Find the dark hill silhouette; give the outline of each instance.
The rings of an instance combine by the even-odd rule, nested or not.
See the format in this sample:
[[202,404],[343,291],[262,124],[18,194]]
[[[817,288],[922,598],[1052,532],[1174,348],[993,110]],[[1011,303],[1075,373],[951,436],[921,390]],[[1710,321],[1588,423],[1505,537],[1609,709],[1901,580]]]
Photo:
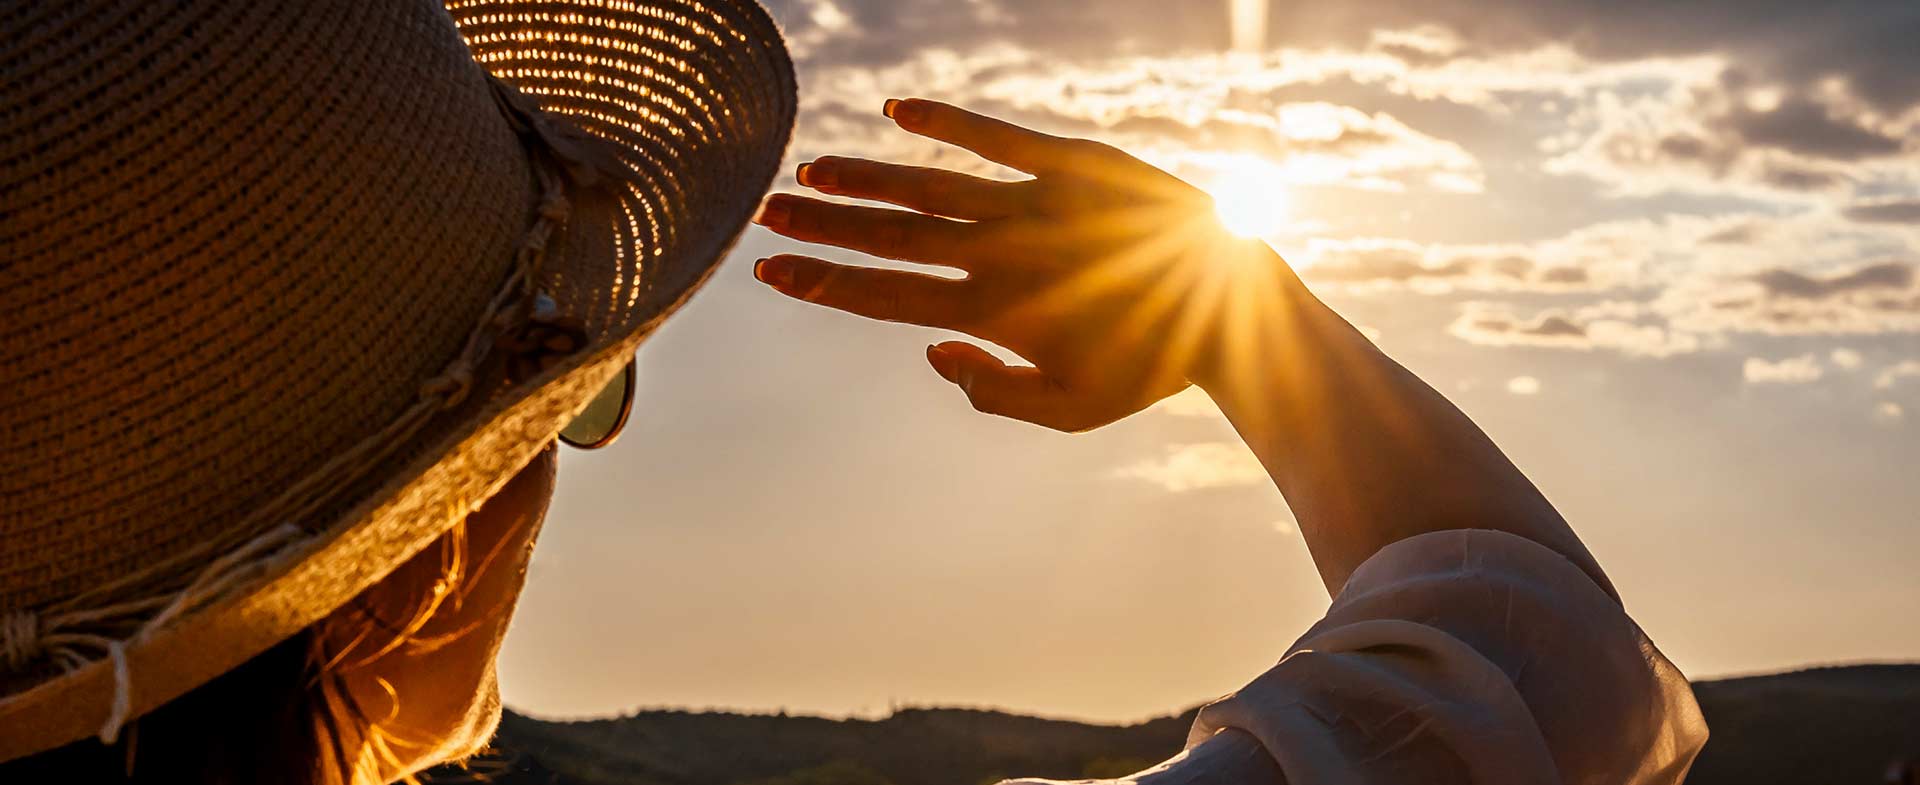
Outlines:
[[[880,720],[834,720],[822,718],[651,710],[620,718],[553,723],[508,713],[496,743],[505,761],[477,765],[472,773],[438,781],[487,781],[511,785],[982,785],[1010,775],[1067,778],[1120,776],[1162,759],[1181,748],[1194,711],[1127,726],[1095,725],[965,709],[906,709]],[[1714,733],[1689,780],[1689,785],[1879,785],[1892,761],[1920,756],[1920,664],[1819,668],[1789,673],[1699,682],[1694,686]]]
[[1812,669],[1780,674],[1698,682],[1694,689],[1708,720],[1712,737],[1689,778],[1689,785],[1880,785],[1890,764],[1898,759],[1920,759],[1920,665],[1866,665]]

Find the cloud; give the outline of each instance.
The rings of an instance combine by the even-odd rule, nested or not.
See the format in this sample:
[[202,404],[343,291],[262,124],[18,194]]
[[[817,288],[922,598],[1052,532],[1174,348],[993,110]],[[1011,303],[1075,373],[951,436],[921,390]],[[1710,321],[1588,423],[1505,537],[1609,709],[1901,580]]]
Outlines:
[[1842,209],[1842,215],[1851,220],[1864,223],[1874,223],[1920,225],[1920,199],[1883,199],[1857,202]]
[[[1732,141],[1754,148],[1776,150],[1812,159],[1855,161],[1895,155],[1904,150],[1903,138],[1891,130],[1874,126],[1857,107],[1842,106],[1839,101],[1825,100],[1816,93],[1800,93],[1775,99],[1765,98],[1731,103],[1706,121],[1712,129]],[[1725,85],[1720,88],[1738,90],[1737,86]]]
[[[1162,153],[1255,151],[1289,158],[1296,182],[1345,181],[1365,187],[1479,191],[1486,179],[1469,143],[1372,106],[1303,106],[1296,111],[1347,114],[1357,119],[1329,150],[1290,134],[1258,134],[1233,116],[1272,117],[1284,92],[1371,93],[1468,106],[1509,121],[1543,96],[1565,97],[1582,109],[1556,121],[1554,131],[1571,128],[1554,171],[1592,175],[1628,193],[1680,189],[1780,197],[1837,191],[1857,184],[1915,182],[1920,169],[1911,159],[1920,115],[1919,12],[1906,0],[1840,0],[1815,4],[1782,0],[1714,0],[1662,6],[1659,13],[1624,13],[1606,0],[1357,0],[1336,5],[1264,2],[1218,4],[1170,13],[1164,0],[769,0],[796,50],[806,90],[800,149],[809,149],[814,109],[835,105],[865,113],[882,98],[913,93],[1040,116],[1057,115],[1064,130],[1087,134],[1131,128],[1173,138]],[[1517,146],[1480,140],[1506,160]]]
[[[1650,301],[1608,301],[1522,313],[1509,303],[1466,302],[1448,330],[1452,335],[1476,345],[1616,352],[1629,356],[1662,358],[1722,347],[1729,332],[1780,335],[1822,335],[1920,332],[1920,272],[1909,262],[1877,262],[1816,274],[1776,266],[1733,277],[1697,275],[1676,280]],[[1856,369],[1864,359],[1855,351],[1843,348],[1832,351],[1835,368]],[[1754,369],[1765,378],[1771,366]]]
[[1888,423],[1896,423],[1904,419],[1906,410],[1899,404],[1888,400],[1877,403],[1873,410],[1875,419]]
[[1874,385],[1876,389],[1889,390],[1895,387],[1902,379],[1911,378],[1920,378],[1920,360],[1908,359],[1892,365],[1885,368],[1876,375]]
[[[1894,114],[1920,100],[1920,88],[1910,76],[1920,70],[1920,55],[1910,43],[1920,37],[1920,15],[1904,0],[1834,0],[1817,4],[1784,0],[1712,0],[1660,6],[1659,13],[1624,13],[1608,0],[1539,3],[1528,0],[1359,0],[1337,4],[1267,3],[1264,33],[1241,29],[1243,43],[1263,38],[1295,49],[1377,53],[1409,68],[1438,71],[1466,62],[1501,60],[1555,46],[1596,69],[1622,63],[1709,53],[1743,65],[1754,81],[1800,87],[1828,80],[1844,81],[1870,106]],[[1165,0],[1062,0],[1040,3],[1025,0],[771,0],[790,37],[814,36],[823,25],[816,8],[830,3],[848,23],[807,52],[821,62],[873,67],[930,48],[1009,44],[1053,53],[1057,60],[1078,61],[1124,51],[1153,56],[1226,51],[1236,39],[1226,4],[1211,4],[1173,13]]]
[[1573,291],[1597,288],[1596,276],[1584,266],[1570,263],[1541,263],[1531,256],[1538,249],[1515,247],[1426,246],[1406,241],[1369,238],[1342,241],[1312,240],[1303,259],[1302,274],[1313,283],[1354,289],[1406,287],[1438,294],[1455,290],[1491,291],[1498,290]]
[[1920,331],[1920,279],[1913,264],[1905,262],[1879,262],[1823,274],[1802,272],[1783,268],[1770,268],[1730,281],[1702,281],[1670,289],[1657,305],[1677,328],[1698,332],[1751,332],[1780,335],[1811,334],[1863,334]]
[[1245,167],[1250,159],[1259,162],[1266,175],[1282,185],[1342,185],[1364,189],[1398,191],[1421,187],[1460,192],[1480,192],[1484,177],[1480,162],[1458,144],[1418,131],[1390,114],[1323,102],[1285,102],[1255,110],[1220,106],[1200,120],[1175,119],[1156,110],[1136,109],[1103,123],[1091,134],[1139,153],[1144,158],[1183,176],[1198,171],[1202,180]]
[[1745,71],[1729,66],[1711,79],[1675,83],[1666,91],[1627,97],[1611,91],[1603,92],[1572,119],[1575,125],[1594,129],[1584,141],[1547,162],[1548,171],[1587,175],[1630,195],[1673,191],[1734,194],[1752,198],[1798,199],[1875,181],[1911,182],[1920,172],[1908,154],[1920,122],[1878,114],[1843,83],[1826,82],[1801,87],[1754,83]]
[[1314,284],[1361,292],[1408,290],[1436,295],[1458,291],[1568,293],[1652,289],[1680,283],[1703,283],[1722,288],[1727,278],[1742,278],[1775,270],[1823,269],[1902,252],[1920,239],[1904,228],[1837,221],[1831,212],[1810,210],[1788,214],[1744,212],[1705,216],[1680,214],[1594,223],[1545,239],[1521,243],[1426,243],[1381,236],[1306,239],[1291,256],[1303,276]]
[[1168,446],[1165,457],[1155,460],[1146,460],[1114,470],[1113,477],[1145,481],[1159,486],[1170,492],[1179,493],[1212,488],[1259,484],[1268,480],[1268,474],[1244,443],[1209,442]]
[[1699,351],[1704,344],[1700,336],[1672,330],[1661,324],[1646,322],[1646,309],[1638,303],[1609,301],[1573,309],[1549,309],[1530,316],[1520,316],[1507,304],[1476,302],[1464,303],[1459,317],[1447,328],[1451,334],[1470,343],[1487,346],[1540,348],[1586,351],[1613,351],[1630,356],[1659,358]]
[[1696,246],[1702,233],[1723,229],[1729,219],[1680,219],[1663,221],[1632,220],[1603,223],[1580,228],[1560,236],[1531,243],[1466,244],[1424,243],[1377,237],[1308,240],[1299,258],[1301,275],[1317,285],[1336,286],[1349,291],[1377,291],[1407,289],[1435,295],[1458,291],[1503,292],[1591,292],[1644,285],[1656,262]]
[[1542,390],[1542,385],[1537,378],[1530,376],[1518,376],[1507,380],[1506,389],[1511,394],[1521,396],[1531,396],[1536,395]]
[[1824,376],[1824,369],[1815,355],[1811,353],[1775,361],[1754,357],[1747,358],[1743,367],[1743,377],[1749,384],[1801,384],[1816,381]]
[[808,72],[795,151],[803,157],[831,150],[858,149],[863,156],[989,172],[994,169],[961,152],[946,151],[944,160],[929,159],[939,148],[899,132],[876,111],[885,98],[912,95],[935,97],[1048,133],[1104,140],[1200,185],[1253,166],[1280,186],[1343,186],[1376,191],[1478,192],[1485,178],[1481,162],[1456,142],[1428,133],[1389,113],[1324,101],[1287,100],[1273,93],[1277,86],[1310,82],[1318,77],[1294,64],[1225,55],[1116,56],[1081,62],[999,40],[984,40],[968,48],[937,47],[903,54],[897,62],[875,65],[818,64]]
[[1833,349],[1829,356],[1829,360],[1836,368],[1846,371],[1853,371],[1859,369],[1864,363],[1864,357],[1858,352],[1848,348],[1842,347]]
[[1753,280],[1771,295],[1803,299],[1829,299],[1865,291],[1884,290],[1904,290],[1912,287],[1915,277],[1913,266],[1902,263],[1888,262],[1870,265],[1825,277],[1820,277],[1783,269],[1769,270],[1754,276]]

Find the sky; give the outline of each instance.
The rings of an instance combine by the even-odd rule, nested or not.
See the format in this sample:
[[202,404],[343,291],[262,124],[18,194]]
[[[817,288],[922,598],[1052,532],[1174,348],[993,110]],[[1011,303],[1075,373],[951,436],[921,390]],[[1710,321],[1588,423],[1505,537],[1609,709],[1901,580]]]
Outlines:
[[[796,60],[802,104],[790,164],[830,153],[1010,174],[894,129],[878,112],[886,97],[934,97],[1048,131],[1110,141],[1211,191],[1294,265],[1325,300],[1471,415],[1561,509],[1609,572],[1633,615],[1675,663],[1694,678],[1920,655],[1920,152],[1920,3],[1884,1],[1417,0],[769,0]],[[752,259],[805,248],[753,228],[700,295],[642,348],[638,410],[621,442],[599,453],[564,452],[558,491],[501,664],[505,702],[541,717],[586,717],[668,706],[875,717],[899,705],[991,706],[1050,716],[1121,722],[1166,714],[1236,689],[1270,666],[1328,602],[1283,499],[1205,396],[1192,390],[1112,427],[1076,437],[978,414],[922,361],[923,348],[948,334],[865,321],[781,298],[751,280]]]

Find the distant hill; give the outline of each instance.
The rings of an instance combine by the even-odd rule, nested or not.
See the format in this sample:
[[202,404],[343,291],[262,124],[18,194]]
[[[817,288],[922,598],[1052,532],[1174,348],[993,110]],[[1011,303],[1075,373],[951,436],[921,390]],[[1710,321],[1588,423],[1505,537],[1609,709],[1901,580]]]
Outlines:
[[[1181,748],[1195,711],[1127,726],[1094,725],[964,709],[908,709],[881,720],[834,720],[810,717],[654,711],[604,720],[548,722],[508,713],[496,742],[502,759],[477,765],[469,772],[446,772],[434,782],[488,781],[508,785],[980,785],[1013,776],[1068,778],[1121,776],[1161,760]],[[1713,733],[1688,785],[1880,785],[1891,761],[1920,757],[1920,664],[1820,668],[1781,674],[1700,682],[1694,686]]]
[[1889,764],[1899,759],[1920,760],[1920,664],[1819,668],[1781,674],[1698,682],[1694,688],[1711,730],[1710,740],[1688,780],[1690,785],[1881,785]]

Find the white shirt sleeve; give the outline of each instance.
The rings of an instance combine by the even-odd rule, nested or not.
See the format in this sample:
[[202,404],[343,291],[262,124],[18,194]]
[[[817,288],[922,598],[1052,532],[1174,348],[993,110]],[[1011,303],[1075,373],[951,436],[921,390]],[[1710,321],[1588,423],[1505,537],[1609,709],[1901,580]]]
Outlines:
[[1362,565],[1334,600],[1325,618],[1299,639],[1279,663],[1238,692],[1202,708],[1190,735],[1189,748],[1223,728],[1239,728],[1257,737],[1293,785],[1468,785],[1679,785],[1708,734],[1686,678],[1657,650],[1619,604],[1566,558],[1527,539],[1493,530],[1461,530],[1425,534],[1386,547]]

